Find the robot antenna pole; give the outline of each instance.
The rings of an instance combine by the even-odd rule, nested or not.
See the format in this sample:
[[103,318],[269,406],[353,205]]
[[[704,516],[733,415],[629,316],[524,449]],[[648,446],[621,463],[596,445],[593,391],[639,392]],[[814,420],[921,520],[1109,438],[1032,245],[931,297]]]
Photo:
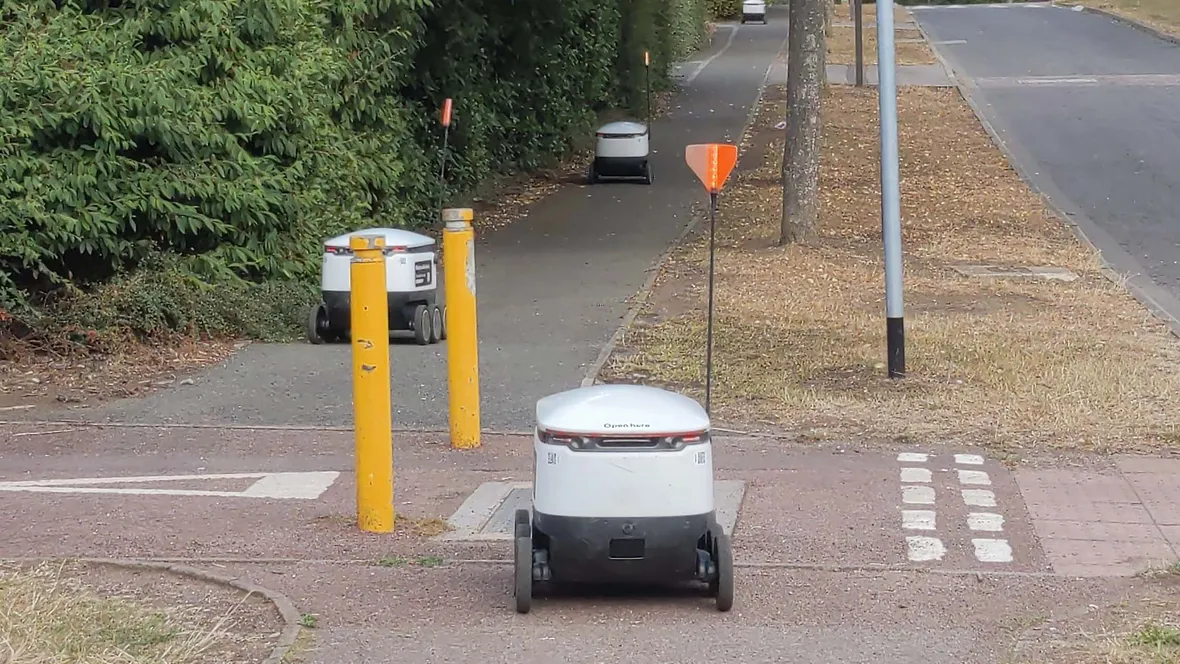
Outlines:
[[710,192],[710,229],[709,252],[708,295],[707,331],[706,348],[706,385],[705,406],[706,414],[711,416],[711,393],[714,303],[715,246],[715,221],[717,205],[717,193]]

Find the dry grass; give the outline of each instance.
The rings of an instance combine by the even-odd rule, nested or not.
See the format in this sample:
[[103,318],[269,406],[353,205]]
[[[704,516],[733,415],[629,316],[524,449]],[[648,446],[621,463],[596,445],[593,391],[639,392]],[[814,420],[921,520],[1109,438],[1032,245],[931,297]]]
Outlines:
[[[826,93],[822,149],[820,237],[804,246],[776,246],[781,207],[780,165],[783,138],[773,127],[785,115],[783,88],[771,88],[745,143],[742,163],[722,198],[718,224],[718,279],[714,390],[715,418],[752,427],[760,423],[823,437],[909,438],[931,443],[967,442],[1013,449],[1023,446],[1101,449],[1138,448],[1177,442],[1180,417],[1180,343],[1120,287],[1101,274],[1097,258],[1079,244],[1010,168],[955,89],[905,88],[899,94],[908,377],[895,382],[884,377],[883,265],[880,232],[878,145],[875,90],[833,86]],[[605,380],[670,385],[699,396],[703,384],[705,239],[699,236],[675,252],[642,316],[606,367]],[[991,280],[961,276],[951,268],[956,263],[1065,267],[1080,275],[1077,281]]]
[[1158,29],[1176,36],[1180,36],[1180,3],[1175,0],[1083,0],[1079,2],[1073,1],[1060,3],[1065,5],[1081,4],[1107,10],[1140,21]]
[[[897,30],[896,34],[895,57],[897,65],[909,65],[932,64],[937,62],[935,55],[925,40],[915,42],[899,41],[903,39],[922,39],[919,30]],[[855,28],[834,26],[827,38],[828,52],[827,60],[828,64],[855,64]],[[875,65],[877,61],[877,45],[875,28],[865,27],[863,37],[863,57],[866,65]]]
[[1052,625],[1043,625],[1021,637],[1022,662],[1065,664],[1180,664],[1180,562],[1169,568],[1146,577],[1128,592],[1128,599],[1111,606],[1091,606],[1089,614]]
[[104,597],[67,573],[65,565],[48,563],[32,568],[0,568],[0,661],[9,664],[184,664],[208,661],[207,654],[222,644],[226,617],[217,624],[204,628],[194,628],[185,611],[164,611],[124,599]]

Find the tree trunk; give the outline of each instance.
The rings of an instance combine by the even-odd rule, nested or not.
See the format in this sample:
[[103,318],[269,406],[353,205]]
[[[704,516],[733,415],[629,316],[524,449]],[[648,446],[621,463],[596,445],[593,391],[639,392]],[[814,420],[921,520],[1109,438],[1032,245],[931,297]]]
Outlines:
[[826,0],[825,5],[825,17],[824,34],[830,36],[835,17],[835,0]]
[[779,243],[784,244],[806,240],[815,234],[818,221],[818,181],[820,156],[821,110],[826,48],[824,40],[825,0],[790,0],[787,91],[787,134],[782,168],[783,188],[783,211]]

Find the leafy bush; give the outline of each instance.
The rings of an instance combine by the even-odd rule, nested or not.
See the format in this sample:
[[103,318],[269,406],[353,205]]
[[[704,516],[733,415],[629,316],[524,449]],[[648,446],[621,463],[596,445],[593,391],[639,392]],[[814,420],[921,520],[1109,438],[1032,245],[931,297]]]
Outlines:
[[[568,150],[571,135],[587,131],[598,113],[620,106],[643,110],[643,50],[651,51],[653,85],[665,88],[669,63],[698,45],[704,34],[705,0],[299,0],[24,0],[0,4],[0,221],[0,307],[29,319],[54,296],[79,306],[81,294],[113,279],[147,279],[137,269],[163,270],[159,254],[171,255],[164,277],[172,284],[240,284],[240,280],[313,282],[323,238],[365,226],[423,227],[433,223],[439,198],[453,200],[488,176],[543,166]],[[158,326],[183,330],[198,320],[176,291],[171,312],[122,304],[125,315],[93,316],[96,325],[119,325],[146,333]],[[456,100],[445,191],[436,182],[440,143],[437,110],[445,96]],[[249,323],[226,319],[203,327],[221,331]]]
[[708,12],[714,17],[720,19],[735,19],[740,18],[741,10],[741,0],[708,0]]

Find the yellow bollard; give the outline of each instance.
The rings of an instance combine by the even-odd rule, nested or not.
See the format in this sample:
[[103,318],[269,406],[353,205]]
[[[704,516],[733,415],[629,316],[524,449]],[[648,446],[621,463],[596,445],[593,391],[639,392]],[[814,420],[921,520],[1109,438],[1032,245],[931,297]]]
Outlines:
[[480,446],[480,403],[478,365],[477,316],[475,278],[473,211],[467,207],[442,210],[442,219],[445,223],[443,238],[443,254],[445,284],[449,409],[451,444],[455,449],[471,449]]
[[354,254],[350,266],[350,303],[355,425],[355,465],[358,527],[365,532],[388,533],[394,530],[392,424],[389,356],[389,327],[384,248],[384,238],[380,236],[355,236],[350,239],[350,248]]

